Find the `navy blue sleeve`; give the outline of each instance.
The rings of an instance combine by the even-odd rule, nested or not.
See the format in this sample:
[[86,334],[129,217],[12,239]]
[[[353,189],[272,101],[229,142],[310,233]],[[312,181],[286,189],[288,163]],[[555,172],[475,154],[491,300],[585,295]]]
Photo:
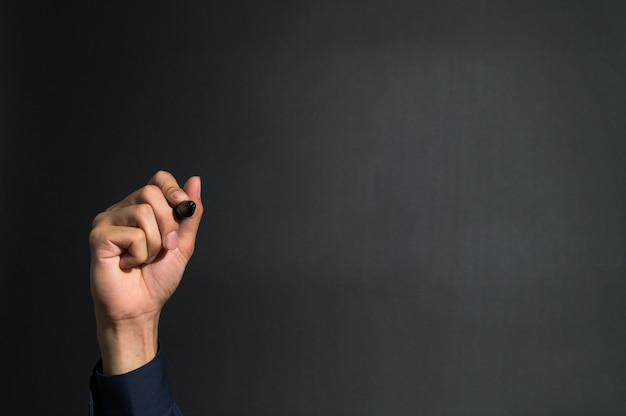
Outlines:
[[102,374],[101,361],[93,370],[90,381],[89,416],[120,416],[124,415],[151,416],[183,416],[173,399],[163,353],[160,349],[154,359],[140,368],[124,374],[111,376]]

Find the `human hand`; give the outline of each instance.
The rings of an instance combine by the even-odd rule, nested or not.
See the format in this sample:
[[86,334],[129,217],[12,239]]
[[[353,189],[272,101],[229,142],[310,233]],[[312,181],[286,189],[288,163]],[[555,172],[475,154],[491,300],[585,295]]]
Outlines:
[[[160,311],[179,285],[185,268],[194,250],[196,236],[203,210],[200,194],[200,177],[190,177],[181,190],[173,175],[164,171],[158,171],[148,184],[96,216],[90,236],[91,258],[91,288],[96,318],[98,341],[102,352],[103,370],[106,374],[118,374],[130,371],[150,361],[156,353]],[[193,216],[178,222],[171,208],[186,199],[196,202],[196,210]]]

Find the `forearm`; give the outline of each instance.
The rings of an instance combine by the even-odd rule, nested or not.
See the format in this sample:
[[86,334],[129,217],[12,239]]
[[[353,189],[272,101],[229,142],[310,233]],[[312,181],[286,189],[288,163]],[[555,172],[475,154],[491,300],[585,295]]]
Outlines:
[[119,322],[113,322],[105,318],[96,310],[97,337],[102,357],[101,362],[92,372],[91,383],[90,416],[111,416],[123,414],[165,416],[178,416],[183,415],[173,399],[163,355],[158,346],[158,327],[159,315],[143,319],[136,319]]
[[118,323],[111,323],[104,319],[96,319],[97,329],[97,337],[102,357],[102,366],[103,374],[112,375],[127,373],[144,365],[154,358],[158,349],[158,325],[159,317],[155,316],[137,321]]

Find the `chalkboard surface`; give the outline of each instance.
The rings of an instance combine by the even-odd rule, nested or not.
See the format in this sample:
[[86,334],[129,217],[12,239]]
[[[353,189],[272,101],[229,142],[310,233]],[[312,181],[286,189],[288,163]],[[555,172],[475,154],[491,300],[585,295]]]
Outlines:
[[86,414],[89,371],[99,358],[88,283],[89,257],[87,238],[93,216],[146,182],[158,168],[171,171],[182,181],[195,173],[202,177],[206,212],[195,253],[179,289],[162,313],[161,338],[177,402],[187,415],[612,415],[625,413],[626,365],[626,162],[626,3],[613,1],[393,1],[225,2],[188,3],[8,4],[2,5],[1,155],[3,183],[1,292],[3,320],[0,414]]

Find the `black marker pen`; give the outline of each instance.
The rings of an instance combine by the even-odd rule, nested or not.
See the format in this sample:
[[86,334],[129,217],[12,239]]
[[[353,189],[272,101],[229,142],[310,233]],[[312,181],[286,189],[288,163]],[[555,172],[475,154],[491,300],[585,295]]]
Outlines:
[[184,201],[179,204],[174,208],[174,212],[175,216],[178,220],[182,220],[185,218],[191,217],[195,213],[196,206],[195,202],[188,200],[189,201]]

